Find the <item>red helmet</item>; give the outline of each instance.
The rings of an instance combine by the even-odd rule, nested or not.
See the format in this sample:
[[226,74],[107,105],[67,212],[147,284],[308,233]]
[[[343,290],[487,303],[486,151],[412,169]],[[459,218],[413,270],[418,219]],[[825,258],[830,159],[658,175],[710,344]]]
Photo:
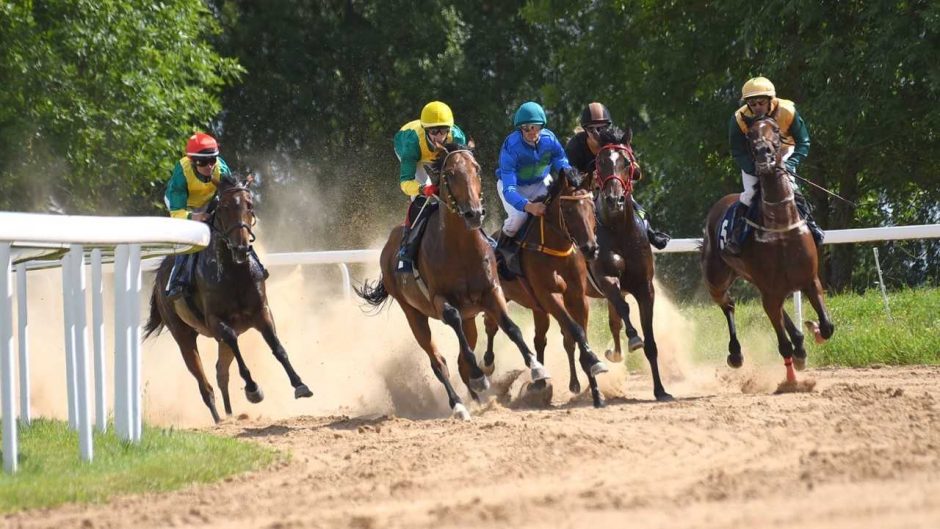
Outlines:
[[186,147],[186,154],[191,157],[212,156],[218,156],[219,153],[217,141],[210,135],[203,133],[196,133],[189,138]]

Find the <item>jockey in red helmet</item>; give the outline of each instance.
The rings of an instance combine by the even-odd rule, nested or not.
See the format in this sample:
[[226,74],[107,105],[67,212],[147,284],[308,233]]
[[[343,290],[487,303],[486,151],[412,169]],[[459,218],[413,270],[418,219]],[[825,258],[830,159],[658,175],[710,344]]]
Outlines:
[[[176,162],[166,189],[164,198],[171,217],[206,222],[211,219],[210,206],[215,198],[218,185],[224,180],[233,178],[232,173],[225,161],[221,158],[217,141],[211,135],[203,133],[195,133],[187,141],[185,155]],[[175,300],[187,293],[192,283],[192,276],[195,265],[195,254],[178,254],[176,258],[166,290],[167,297],[171,300]],[[265,279],[269,276],[252,247],[249,252],[257,263]]]

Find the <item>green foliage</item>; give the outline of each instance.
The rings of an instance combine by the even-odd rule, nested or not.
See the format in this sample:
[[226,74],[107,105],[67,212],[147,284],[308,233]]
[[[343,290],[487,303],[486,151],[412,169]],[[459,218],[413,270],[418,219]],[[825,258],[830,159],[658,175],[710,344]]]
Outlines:
[[78,435],[63,422],[39,419],[19,431],[19,469],[16,475],[0,474],[0,513],[50,507],[69,502],[103,502],[115,495],[175,490],[192,484],[216,481],[227,476],[266,466],[279,457],[276,453],[255,444],[193,432],[145,428],[140,443],[136,445],[126,443],[117,438],[112,431],[104,435],[94,434],[94,461],[90,464],[81,461],[78,452]]
[[[859,367],[875,364],[897,365],[912,364],[940,364],[940,288],[903,290],[888,294],[889,317],[879,292],[873,289],[863,295],[853,294],[838,295],[827,298],[827,306],[836,328],[833,338],[824,344],[817,345],[808,334],[805,344],[808,354],[808,365],[816,367],[833,365]],[[724,315],[717,305],[696,305],[684,305],[680,311],[689,319],[695,322],[694,354],[702,363],[723,365],[727,354],[728,333]],[[740,340],[746,356],[759,358],[761,363],[774,363],[780,361],[774,332],[758,299],[736,305],[736,322]],[[811,308],[804,300],[804,320],[818,320]],[[786,309],[791,315],[796,314],[789,300]]]
[[186,137],[195,129],[204,128],[221,108],[217,95],[222,88],[238,79],[240,69],[234,60],[220,57],[206,41],[219,28],[204,5],[197,2],[170,0],[152,4],[129,3],[112,0],[59,0],[55,1],[2,3],[0,75],[6,82],[0,97],[0,188],[0,208],[19,210],[63,209],[75,213],[98,210],[105,213],[155,212],[152,199],[157,199]]

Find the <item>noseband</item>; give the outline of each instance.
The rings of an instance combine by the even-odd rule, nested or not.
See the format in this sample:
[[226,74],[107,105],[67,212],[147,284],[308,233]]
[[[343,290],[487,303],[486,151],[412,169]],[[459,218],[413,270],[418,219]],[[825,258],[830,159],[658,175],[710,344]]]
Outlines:
[[[462,214],[457,203],[453,193],[451,190],[446,177],[447,172],[445,169],[448,161],[451,156],[458,153],[468,153],[472,160],[476,163],[472,155],[472,151],[468,149],[458,149],[447,153],[441,166],[439,181],[441,190],[446,190],[447,198],[445,203],[438,194],[438,200],[444,202],[448,209],[455,214],[459,216]],[[483,199],[482,186],[479,196],[481,203]]]
[[[602,190],[609,181],[613,180],[620,181],[624,188],[626,193],[632,193],[633,189],[633,182],[638,166],[631,146],[620,144],[607,144],[600,149],[597,154],[595,160],[601,156],[604,151],[618,151],[622,152],[629,163],[629,172],[626,180],[619,174],[615,172],[608,176],[600,180],[599,187]],[[595,161],[594,179],[596,183],[601,178],[599,174],[597,161]]]

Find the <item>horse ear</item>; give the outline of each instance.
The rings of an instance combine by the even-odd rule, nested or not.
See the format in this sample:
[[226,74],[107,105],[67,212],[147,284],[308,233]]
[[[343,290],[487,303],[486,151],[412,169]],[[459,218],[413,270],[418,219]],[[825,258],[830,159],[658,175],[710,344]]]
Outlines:
[[625,131],[621,139],[620,143],[624,145],[628,145],[631,144],[632,140],[633,134],[632,128],[628,128],[626,132]]
[[254,173],[248,173],[248,174],[244,181],[244,185],[245,187],[249,187],[254,184],[255,180],[255,176]]
[[424,167],[426,173],[431,177],[435,179],[439,178],[440,172],[431,164],[425,164]]
[[468,141],[466,145],[466,148],[472,151],[473,150],[475,149],[475,142],[472,138],[468,138]]

